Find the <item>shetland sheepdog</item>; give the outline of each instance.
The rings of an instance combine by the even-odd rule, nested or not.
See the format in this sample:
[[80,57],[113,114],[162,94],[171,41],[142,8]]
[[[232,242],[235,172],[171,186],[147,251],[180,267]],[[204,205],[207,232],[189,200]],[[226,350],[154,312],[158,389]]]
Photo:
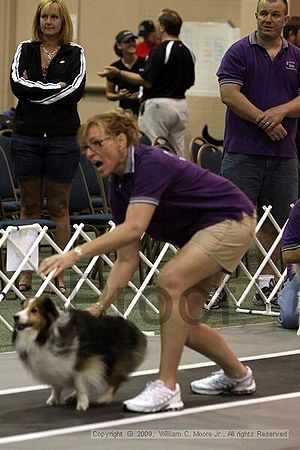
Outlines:
[[[76,310],[64,311],[60,310],[48,296],[41,296],[22,301],[23,309],[14,316],[13,344],[21,360],[35,378],[52,387],[51,394],[46,403],[50,405],[58,405],[75,400],[77,410],[87,410],[94,394],[96,403],[109,403],[122,382],[126,380],[130,372],[134,371],[143,360],[146,352],[146,339],[142,332],[131,322],[120,317],[104,315],[98,318],[93,316],[88,312]],[[67,397],[62,398],[62,391],[66,388],[72,388],[74,392]]]

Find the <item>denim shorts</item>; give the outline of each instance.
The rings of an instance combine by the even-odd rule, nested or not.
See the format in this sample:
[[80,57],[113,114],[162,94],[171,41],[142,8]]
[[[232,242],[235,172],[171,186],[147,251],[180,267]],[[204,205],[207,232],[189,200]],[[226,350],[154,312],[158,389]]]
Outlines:
[[224,157],[222,162],[221,175],[230,180],[242,190],[256,206],[257,210],[258,220],[263,215],[264,211],[261,207],[272,205],[271,213],[281,228],[287,219],[291,209],[290,205],[298,199],[298,163],[296,158],[287,158],[251,155],[233,153],[225,152]]
[[23,180],[37,178],[46,178],[53,181],[64,182],[68,183],[72,181],[78,167],[80,155],[80,149],[77,141],[76,136],[44,137],[34,137],[15,133],[12,138],[11,145],[11,154],[15,179]]

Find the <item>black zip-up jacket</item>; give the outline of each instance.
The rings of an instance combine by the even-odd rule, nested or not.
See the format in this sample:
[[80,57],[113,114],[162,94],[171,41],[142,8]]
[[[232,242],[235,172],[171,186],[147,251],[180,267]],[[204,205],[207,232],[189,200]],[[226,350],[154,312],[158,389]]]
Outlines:
[[[12,91],[19,100],[16,110],[16,120],[14,128],[15,132],[31,136],[66,136],[75,135],[80,125],[80,121],[77,109],[77,103],[83,96],[85,84],[86,63],[83,48],[75,43],[61,46],[58,52],[51,61],[48,68],[46,79],[43,78],[42,72],[40,50],[40,42],[24,41],[19,44],[13,59],[10,78]],[[67,87],[61,88],[59,82],[65,82]]]

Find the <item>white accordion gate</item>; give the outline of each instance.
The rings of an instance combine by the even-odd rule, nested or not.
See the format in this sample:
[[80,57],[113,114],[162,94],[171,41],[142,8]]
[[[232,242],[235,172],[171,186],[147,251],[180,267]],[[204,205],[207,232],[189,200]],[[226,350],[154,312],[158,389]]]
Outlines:
[[[256,227],[255,238],[255,243],[263,255],[263,260],[253,275],[241,260],[238,266],[245,276],[246,284],[240,296],[236,297],[230,288],[230,274],[225,277],[221,286],[216,291],[207,306],[208,310],[217,298],[223,287],[236,307],[236,312],[276,316],[279,312],[273,311],[271,301],[282,285],[286,272],[281,273],[272,261],[271,257],[281,239],[283,231],[278,225],[271,213],[271,206],[264,207],[264,214]],[[21,263],[9,279],[4,267],[0,268],[0,280],[3,288],[0,292],[0,322],[12,332],[12,324],[5,319],[1,312],[1,306],[11,290],[20,301],[26,297],[18,288],[16,282],[21,271],[26,264],[30,266],[35,273],[38,269],[37,265],[30,259],[35,249],[43,243],[49,245],[52,251],[59,253],[65,253],[71,249],[79,237],[84,241],[91,241],[90,237],[84,230],[84,225],[74,225],[74,232],[66,248],[62,251],[47,233],[47,228],[37,224],[23,227],[9,227],[5,230],[0,229],[0,250],[6,248],[8,244],[21,256]],[[115,263],[106,255],[92,257],[83,270],[76,265],[71,268],[78,275],[78,280],[67,296],[60,292],[52,281],[53,272],[47,276],[39,275],[41,282],[37,290],[31,295],[40,296],[48,287],[59,297],[65,308],[75,308],[73,302],[84,283],[98,296],[102,293],[93,281],[89,277],[99,257],[110,267]],[[139,287],[131,280],[128,285],[132,292],[132,297],[125,311],[121,313],[115,305],[111,306],[116,313],[128,319],[139,300],[144,301],[148,307],[158,315],[159,311],[144,293],[151,280],[159,271],[167,252],[176,253],[176,247],[166,242],[161,248],[154,262],[150,261],[143,252],[139,252],[142,263],[148,267],[148,273]],[[258,277],[267,263],[271,265],[278,280],[272,292],[267,299],[257,284]],[[256,236],[263,224],[269,218],[277,232],[277,236],[272,246],[267,253]],[[12,232],[28,228],[36,231],[37,235],[35,241],[26,252],[12,240]],[[264,300],[265,304],[265,310],[247,309],[242,307],[247,296],[254,287]],[[111,223],[111,230],[115,225]]]

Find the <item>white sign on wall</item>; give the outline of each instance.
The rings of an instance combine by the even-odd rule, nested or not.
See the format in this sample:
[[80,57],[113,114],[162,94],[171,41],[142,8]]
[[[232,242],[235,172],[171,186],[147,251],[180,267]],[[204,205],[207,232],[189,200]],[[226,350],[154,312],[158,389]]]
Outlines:
[[196,77],[195,84],[188,92],[188,95],[199,96],[219,96],[219,88],[216,74],[225,51],[229,48],[231,44],[237,41],[240,37],[240,29],[233,27],[230,23],[208,22],[184,22],[182,28],[180,38],[193,51],[196,57],[195,73]]
[[76,43],[78,36],[78,15],[76,14],[70,14],[72,22],[74,34],[73,35],[73,39]]

